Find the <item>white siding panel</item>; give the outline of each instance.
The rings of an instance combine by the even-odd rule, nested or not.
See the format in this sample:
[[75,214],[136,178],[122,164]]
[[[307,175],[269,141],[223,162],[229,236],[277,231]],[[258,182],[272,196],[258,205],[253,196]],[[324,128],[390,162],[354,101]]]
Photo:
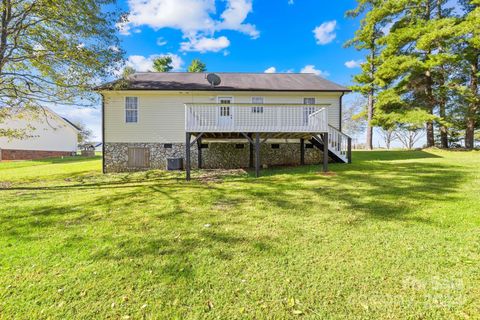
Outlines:
[[[272,93],[250,92],[170,92],[141,91],[132,91],[128,92],[104,92],[105,98],[105,142],[112,142],[126,143],[143,142],[174,143],[184,143],[185,135],[185,103],[216,103],[218,96],[232,96],[235,103],[251,103],[251,96],[264,96],[264,103],[295,104],[303,104],[303,97],[316,97],[316,104],[331,104],[328,107],[329,123],[333,126],[338,128],[339,122],[339,101],[340,93],[288,93],[284,92]],[[125,123],[125,100],[126,96],[137,96],[139,109],[138,114],[138,123]]]
[[24,150],[47,151],[58,151],[73,152],[77,150],[77,131],[56,116],[51,115],[47,112],[46,116],[43,114],[39,116],[24,115],[20,118],[7,119],[5,122],[0,123],[0,128],[4,128],[26,130],[28,137],[24,139],[8,139],[5,137],[0,137],[0,149]]

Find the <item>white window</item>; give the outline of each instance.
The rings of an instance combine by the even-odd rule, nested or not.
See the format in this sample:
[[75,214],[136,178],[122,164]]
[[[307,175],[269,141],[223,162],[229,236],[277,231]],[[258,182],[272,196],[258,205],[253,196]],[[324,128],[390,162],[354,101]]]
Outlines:
[[125,119],[126,123],[137,123],[138,121],[138,97],[126,97],[125,102]]
[[222,106],[221,108],[220,106],[220,116],[225,117],[229,117],[230,115],[230,107],[226,107]]
[[217,102],[220,104],[231,104],[233,101],[233,97],[217,97]]
[[308,125],[309,123],[309,116],[316,111],[316,107],[311,105],[315,105],[316,101],[315,102],[315,98],[304,98],[304,104],[308,106],[305,106],[304,108],[303,117],[303,121],[304,125]]
[[315,98],[304,98],[304,104],[308,105],[312,105],[316,104],[316,102]]
[[[252,104],[264,104],[264,97],[252,97]],[[264,109],[262,106],[253,106],[251,110],[253,114],[254,113],[263,113]]]

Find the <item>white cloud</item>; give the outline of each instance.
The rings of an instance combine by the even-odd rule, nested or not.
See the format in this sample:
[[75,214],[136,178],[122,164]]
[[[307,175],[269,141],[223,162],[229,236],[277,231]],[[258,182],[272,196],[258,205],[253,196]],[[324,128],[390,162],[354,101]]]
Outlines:
[[153,71],[153,62],[155,58],[166,56],[170,56],[172,59],[172,63],[173,71],[179,71],[183,69],[184,61],[180,56],[170,53],[166,53],[168,54],[152,55],[147,57],[139,55],[133,55],[129,56],[126,62],[126,66],[132,67],[134,69],[138,72],[144,72]]
[[216,26],[216,30],[235,30],[247,34],[255,39],[259,37],[260,33],[259,32],[254,25],[244,22],[250,12],[252,12],[252,0],[228,0],[227,6],[225,10],[221,15],[222,21]]
[[315,68],[315,65],[307,65],[303,68],[302,68],[300,72],[303,73],[312,73],[318,76],[324,77],[328,77],[330,75],[327,71],[323,71]]
[[156,44],[159,46],[163,46],[167,44],[167,42],[163,37],[159,37],[158,39],[157,37]]
[[215,12],[215,0],[209,0],[129,0],[128,2],[130,13],[128,16],[128,21],[124,24],[124,28],[128,29],[135,27],[146,25],[156,30],[167,27],[181,30],[185,33],[210,30],[214,27],[214,21],[210,18],[210,14]]
[[276,73],[276,68],[272,66],[273,67],[270,67],[263,72],[265,73]]
[[222,50],[226,48],[231,44],[227,37],[222,36],[218,38],[208,38],[202,37],[198,38],[194,37],[190,38],[189,41],[180,43],[180,51],[196,51],[201,53],[210,52],[217,52]]
[[[189,42],[193,44],[197,40],[209,39],[219,41],[220,38],[224,46],[226,37],[214,38],[214,33],[218,31],[227,30],[234,30],[248,35],[253,38],[258,38],[260,34],[254,25],[244,22],[249,14],[252,12],[252,0],[226,0],[227,4],[225,10],[220,14],[220,18],[211,17],[216,14],[215,0],[128,0],[130,12],[127,22],[119,26],[120,33],[126,35],[140,26],[147,26],[155,30],[166,28],[171,28],[181,30],[185,39],[189,39]],[[192,44],[187,48],[196,48]]]
[[361,60],[350,60],[344,63],[346,64],[344,64],[346,67],[351,69],[360,67],[360,66],[362,62]]
[[294,0],[288,0],[288,4],[291,5],[295,4],[294,3]]
[[337,22],[334,20],[332,21],[325,22],[315,28],[313,31],[317,44],[322,45],[328,44],[329,43],[333,41],[336,37],[335,28],[336,30]]
[[111,45],[113,46],[109,46],[109,49],[114,52],[120,52],[120,48],[117,46]]

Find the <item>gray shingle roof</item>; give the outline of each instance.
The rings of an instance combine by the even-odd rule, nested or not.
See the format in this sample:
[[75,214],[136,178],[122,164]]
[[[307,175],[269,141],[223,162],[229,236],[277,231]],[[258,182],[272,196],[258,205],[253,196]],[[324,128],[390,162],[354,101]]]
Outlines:
[[119,80],[102,85],[96,88],[98,90],[181,90],[204,91],[331,91],[346,92],[351,90],[347,88],[317,76],[315,74],[283,73],[216,73],[221,79],[221,84],[213,88],[206,79],[207,73],[180,73],[174,72],[168,73],[147,72],[143,73],[135,73],[125,80]]

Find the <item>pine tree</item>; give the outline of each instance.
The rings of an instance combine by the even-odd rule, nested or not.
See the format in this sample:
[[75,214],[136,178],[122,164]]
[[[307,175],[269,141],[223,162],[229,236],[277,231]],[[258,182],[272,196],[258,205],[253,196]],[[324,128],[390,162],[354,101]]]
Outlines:
[[365,12],[367,12],[365,16],[362,20],[360,29],[356,31],[354,38],[349,41],[345,44],[346,48],[352,46],[361,51],[365,50],[367,53],[366,62],[361,64],[362,73],[354,76],[353,80],[355,84],[351,87],[353,91],[358,92],[367,98],[367,102],[365,114],[367,119],[366,142],[366,149],[373,150],[373,124],[375,113],[375,99],[378,89],[376,82],[376,69],[380,62],[379,57],[381,50],[378,40],[383,36],[381,29],[387,23],[378,12],[380,8],[381,1],[375,0],[359,0],[356,8],[347,12],[347,16],[356,17]]
[[480,81],[480,17],[480,0],[460,0],[464,13],[461,21],[457,26],[458,34],[461,40],[459,47],[460,55],[461,75],[464,81],[460,81],[459,91],[464,97],[467,106],[465,112],[465,147],[469,149],[474,148],[475,136],[475,129],[479,126],[480,110],[480,93],[479,89]]
[[[445,66],[454,58],[444,47],[453,36],[455,23],[455,19],[448,16],[448,10],[444,9],[446,0],[388,0],[383,3],[384,8],[388,10],[388,14],[395,22],[390,33],[382,39],[386,46],[382,53],[381,58],[383,62],[377,74],[389,89],[379,97],[379,107],[388,112],[397,112],[404,115],[414,110],[414,114],[424,120],[426,124],[427,147],[435,146],[434,120],[438,121],[441,127],[446,124],[437,113],[437,108],[440,102],[442,116],[446,104],[444,91],[445,79],[441,76],[445,71]],[[417,112],[421,109],[425,112]]]

